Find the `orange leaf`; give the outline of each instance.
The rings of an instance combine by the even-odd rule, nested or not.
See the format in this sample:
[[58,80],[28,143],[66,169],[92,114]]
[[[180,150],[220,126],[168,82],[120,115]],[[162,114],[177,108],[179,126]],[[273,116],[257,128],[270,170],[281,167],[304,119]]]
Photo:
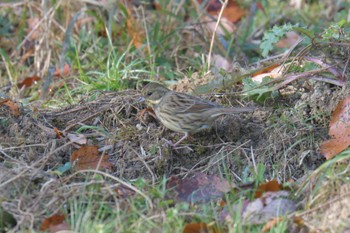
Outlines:
[[34,84],[36,84],[41,78],[37,76],[32,76],[34,77],[28,77],[21,81],[22,82],[17,83],[17,87],[20,89],[24,86],[26,88],[27,88],[33,85]]
[[340,102],[335,109],[332,114],[329,127],[329,134],[331,137],[331,139],[326,141],[321,144],[321,153],[327,158],[325,159],[330,159],[350,146],[350,95],[341,101]]
[[[233,0],[232,0],[230,1],[229,1],[226,7],[223,12],[222,16],[227,19],[231,22],[234,23],[238,21],[246,14],[246,10],[242,8]],[[217,16],[221,10],[222,4],[220,0],[209,0],[207,6],[207,12],[211,15]],[[201,3],[204,1],[200,0],[197,2]]]
[[305,224],[305,222],[303,218],[299,216],[294,216],[293,221],[294,223],[300,226],[304,226]]
[[200,222],[202,223],[192,223],[186,224],[185,229],[184,227],[183,233],[203,233],[208,232],[208,228],[206,223]]
[[269,221],[263,226],[262,231],[263,232],[267,232],[269,231],[281,221],[284,219],[281,217],[277,217],[275,218],[274,218]]
[[64,77],[69,75],[71,71],[71,66],[69,64],[65,63],[62,68],[61,70],[61,67],[57,67],[55,71],[54,72],[54,76],[59,77]]
[[350,128],[350,94],[349,96],[341,101],[340,102],[335,109],[332,114],[329,127],[329,135],[335,137],[342,136],[346,131],[347,133],[349,126]]
[[41,231],[45,231],[49,230],[52,233],[63,231],[68,231],[70,230],[70,226],[68,224],[65,220],[65,216],[56,214],[45,219],[41,225]]
[[349,134],[346,136],[338,138],[334,138],[326,141],[322,143],[320,147],[321,153],[328,160],[332,158],[336,155],[348,148],[348,147],[350,144],[350,140],[349,138],[350,132],[349,130]]
[[1,102],[0,103],[1,106],[2,104],[8,106],[13,116],[18,117],[20,115],[20,111],[19,106],[15,103],[7,99],[8,100],[5,100]]
[[204,223],[205,222],[202,222],[198,223],[192,223],[186,224],[184,229],[183,232],[184,233],[216,233],[227,232],[227,231],[223,229],[213,222],[208,224]]
[[73,152],[70,159],[71,164],[76,163],[76,169],[79,170],[95,169],[100,168],[110,169],[111,170],[113,166],[108,160],[108,156],[106,155],[99,156],[98,147],[96,146],[82,146],[81,148]]
[[273,78],[278,78],[282,76],[282,72],[283,70],[282,66],[276,63],[277,64],[273,64],[258,71],[253,74],[252,75],[252,80],[256,82],[261,83],[265,77],[269,77],[275,79]]
[[269,73],[276,68],[280,66],[280,64],[278,63],[274,63],[276,64],[273,64],[263,68],[260,70],[252,74],[252,77],[254,77],[258,75]]
[[261,184],[260,184],[255,192],[255,198],[259,198],[261,197],[263,193],[268,192],[276,192],[283,189],[283,186],[279,184],[277,180],[272,180],[265,183]]

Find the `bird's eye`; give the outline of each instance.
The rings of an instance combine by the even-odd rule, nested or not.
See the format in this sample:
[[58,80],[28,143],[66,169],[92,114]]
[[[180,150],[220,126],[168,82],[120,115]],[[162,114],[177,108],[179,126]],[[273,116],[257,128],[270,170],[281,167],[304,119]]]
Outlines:
[[151,96],[152,94],[152,92],[148,92],[147,91],[146,96]]

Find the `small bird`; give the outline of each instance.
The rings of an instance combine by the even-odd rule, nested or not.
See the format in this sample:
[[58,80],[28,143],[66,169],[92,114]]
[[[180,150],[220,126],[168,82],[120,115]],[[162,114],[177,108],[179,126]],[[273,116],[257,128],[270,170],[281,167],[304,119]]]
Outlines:
[[146,103],[153,108],[156,115],[164,126],[176,132],[183,133],[185,134],[180,140],[175,143],[165,140],[175,148],[181,142],[188,137],[189,133],[195,133],[203,129],[209,128],[217,117],[226,114],[230,114],[254,111],[254,108],[244,107],[246,108],[230,108],[193,96],[183,93],[172,91],[160,84],[156,83],[149,83],[142,89],[141,93],[143,97],[142,100],[146,100]]

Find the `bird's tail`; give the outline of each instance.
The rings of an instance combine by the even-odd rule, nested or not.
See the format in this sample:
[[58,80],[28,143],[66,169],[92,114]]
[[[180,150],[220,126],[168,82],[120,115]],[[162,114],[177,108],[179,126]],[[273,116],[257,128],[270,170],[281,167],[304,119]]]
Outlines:
[[230,108],[223,108],[226,110],[224,111],[228,113],[226,114],[237,113],[252,112],[256,110],[256,108],[254,107],[232,107]]
[[248,112],[252,112],[256,110],[256,108],[252,107],[232,107],[230,108],[216,108],[212,110],[212,117],[215,118],[221,115],[231,114],[240,113]]

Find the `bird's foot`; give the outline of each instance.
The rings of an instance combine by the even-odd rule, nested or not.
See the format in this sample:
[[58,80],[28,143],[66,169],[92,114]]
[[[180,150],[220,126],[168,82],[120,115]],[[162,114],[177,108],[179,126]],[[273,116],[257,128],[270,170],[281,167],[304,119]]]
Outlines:
[[178,146],[178,144],[180,141],[176,143],[174,143],[170,140],[168,140],[164,138],[161,139],[164,140],[168,145],[173,146],[171,147],[175,150],[180,149],[187,149],[191,151],[193,151],[193,149],[192,149],[188,146]]

